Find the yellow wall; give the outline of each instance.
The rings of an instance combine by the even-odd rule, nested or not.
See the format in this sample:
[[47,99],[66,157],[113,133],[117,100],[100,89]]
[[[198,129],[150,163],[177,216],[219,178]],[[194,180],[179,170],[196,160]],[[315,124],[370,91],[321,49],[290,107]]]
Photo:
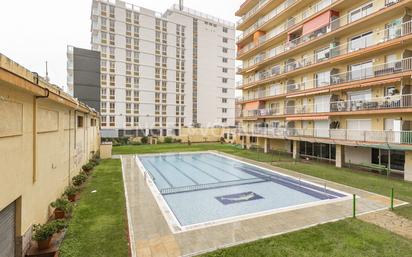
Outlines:
[[[21,239],[24,245],[28,242],[32,224],[44,223],[50,215],[49,204],[61,195],[73,176],[79,173],[81,166],[91,158],[93,152],[98,151],[100,141],[98,123],[91,127],[91,119],[97,119],[95,113],[88,114],[77,111],[65,105],[43,98],[35,100],[35,96],[0,79],[0,197],[0,210],[17,200],[17,236],[27,235]],[[76,116],[84,116],[84,128],[75,127]]]

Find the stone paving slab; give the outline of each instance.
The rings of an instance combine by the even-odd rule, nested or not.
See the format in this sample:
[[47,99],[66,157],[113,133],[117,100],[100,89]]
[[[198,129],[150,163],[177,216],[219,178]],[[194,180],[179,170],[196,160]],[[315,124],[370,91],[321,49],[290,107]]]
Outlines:
[[[352,216],[352,200],[347,200],[271,214],[187,231],[176,233],[172,232],[134,159],[134,155],[125,155],[121,157],[128,211],[130,235],[134,242],[131,243],[134,256],[161,257],[191,256],[221,248],[298,230],[309,227],[346,218]],[[388,208],[390,204],[390,199],[373,193],[291,171],[265,164],[225,154],[218,152],[220,154],[261,166],[284,174],[293,176],[316,183],[342,191],[360,196],[357,200],[357,214],[360,215]],[[404,204],[404,202],[395,199],[394,206]]]
[[390,211],[386,210],[377,212],[369,213],[360,217],[361,220],[377,225],[392,232],[405,237],[412,240],[412,221],[398,215]]

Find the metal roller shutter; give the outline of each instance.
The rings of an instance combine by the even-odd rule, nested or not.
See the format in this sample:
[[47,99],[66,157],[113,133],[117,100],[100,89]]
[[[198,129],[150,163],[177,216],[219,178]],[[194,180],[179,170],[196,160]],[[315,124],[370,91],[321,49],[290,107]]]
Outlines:
[[15,257],[15,203],[13,203],[0,211],[0,257]]

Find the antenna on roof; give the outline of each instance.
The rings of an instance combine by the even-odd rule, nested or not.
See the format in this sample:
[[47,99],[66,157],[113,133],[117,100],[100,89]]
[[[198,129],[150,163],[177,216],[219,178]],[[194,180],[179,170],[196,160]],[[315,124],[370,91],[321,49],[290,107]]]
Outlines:
[[48,69],[48,62],[47,61],[45,62],[46,66],[46,74],[45,79],[48,83],[49,82]]
[[183,0],[179,0],[179,10],[182,11],[183,11]]

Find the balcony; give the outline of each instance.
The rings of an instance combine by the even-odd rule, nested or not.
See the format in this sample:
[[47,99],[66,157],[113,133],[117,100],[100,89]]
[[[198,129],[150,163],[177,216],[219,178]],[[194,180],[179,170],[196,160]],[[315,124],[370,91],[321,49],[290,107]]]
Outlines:
[[[382,29],[378,31],[374,31],[368,35],[352,41],[341,44],[337,41],[331,43],[332,47],[317,52],[310,56],[296,60],[292,59],[288,60],[287,64],[273,67],[277,67],[279,71],[276,75],[290,72],[319,63],[323,62],[332,58],[338,57],[376,46],[386,42],[412,34],[412,21],[409,21],[386,29]],[[254,66],[261,65],[273,57],[274,52],[270,51],[266,54],[256,56],[251,62],[243,62],[243,64],[237,68],[237,73],[241,73],[248,69],[250,69]]]
[[[329,23],[313,32],[303,35],[297,37],[276,47],[276,50],[272,57],[295,48],[303,44],[314,40],[319,37],[337,30],[342,27],[364,18],[395,4],[402,1],[400,0],[394,0],[395,3],[388,5],[385,2],[377,1],[370,2],[374,5],[367,10],[361,10],[356,16],[347,14],[335,19],[331,20]],[[277,36],[286,30],[278,27],[272,31],[260,37],[258,41],[247,46],[239,50],[237,56],[239,57],[244,54],[250,51],[259,47],[265,43],[271,40]]]
[[[361,100],[334,101],[329,103],[298,105],[287,105],[283,108],[249,110],[240,112],[239,118],[247,118],[265,116],[287,115],[306,114],[317,114],[321,113],[325,114],[330,113],[347,113],[356,112],[365,111],[384,110],[408,108],[412,108],[412,94],[406,94],[404,95],[397,95]],[[397,110],[398,112],[403,110]]]
[[277,139],[314,138],[327,141],[334,141],[332,142],[341,141],[386,144],[401,144],[412,145],[412,131],[385,131],[381,130],[379,131],[359,130],[337,129],[308,129],[286,128],[273,128],[270,127],[266,128],[254,128],[252,129],[238,128],[237,133],[242,135],[259,136],[273,138]]
[[[398,61],[389,62],[381,64],[372,65],[368,67],[362,68],[352,68],[352,70],[348,72],[339,73],[339,69],[334,69],[330,70],[328,77],[322,76],[314,79],[301,82],[296,82],[293,80],[288,80],[286,84],[286,89],[287,93],[297,93],[306,90],[314,90],[318,88],[322,88],[330,86],[336,86],[342,84],[358,81],[367,80],[389,75],[393,75],[402,73],[407,72],[412,70],[412,57],[408,57]],[[260,97],[269,97],[274,96],[269,93]],[[238,87],[242,88],[242,82],[238,80]]]
[[[289,18],[284,22],[277,26],[278,33],[276,34],[278,35],[283,32],[301,22],[311,16],[321,11],[325,8],[332,5],[334,3],[340,0],[322,0],[311,6],[294,16]],[[237,41],[238,43],[250,35],[261,27],[273,20],[283,12],[291,6],[295,4],[298,0],[287,0],[274,9],[270,12],[264,16],[260,18],[252,25],[247,28],[242,34],[237,37]],[[237,26],[243,25],[251,16],[248,16],[246,19],[242,17],[237,23]]]

